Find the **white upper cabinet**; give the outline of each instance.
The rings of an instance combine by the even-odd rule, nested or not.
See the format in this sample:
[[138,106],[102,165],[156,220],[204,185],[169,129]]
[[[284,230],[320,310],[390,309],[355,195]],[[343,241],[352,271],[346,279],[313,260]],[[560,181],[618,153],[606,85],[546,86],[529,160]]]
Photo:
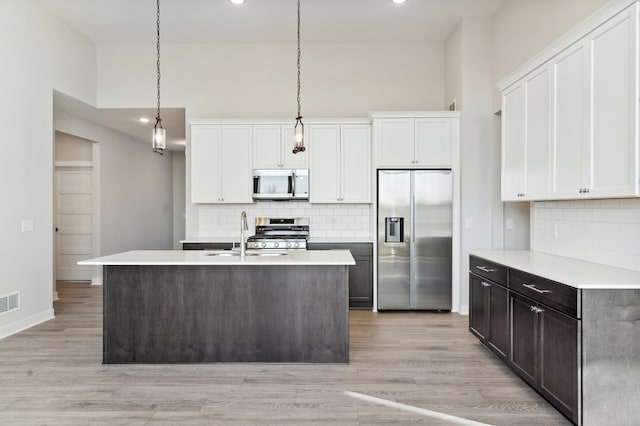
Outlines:
[[415,136],[414,158],[415,164],[419,166],[436,167],[451,167],[452,145],[452,137],[451,120],[447,118],[417,118],[415,122],[414,132]]
[[311,183],[310,192],[310,203],[371,203],[371,134],[370,125],[313,125],[309,126],[309,146],[311,163],[310,174]]
[[507,201],[515,201],[545,199],[548,195],[549,182],[550,176],[549,159],[550,153],[551,83],[549,67],[542,67],[532,73],[503,93],[503,105],[502,120],[504,140],[502,147],[502,200]]
[[191,202],[196,203],[252,203],[251,143],[252,139],[252,125],[192,125],[189,151],[191,187]]
[[293,125],[253,125],[253,168],[258,169],[293,168],[308,168],[308,156],[307,151],[296,154],[292,153],[294,143],[293,134]]
[[591,56],[591,70],[589,91],[592,98],[590,116],[592,120],[589,127],[590,149],[589,178],[584,188],[591,197],[605,196],[609,197],[638,195],[638,142],[637,133],[638,106],[637,27],[637,5],[617,16],[588,36],[588,45]]
[[450,117],[441,116],[439,117],[415,118],[380,118],[374,120],[374,131],[376,132],[377,158],[376,164],[380,167],[451,167],[451,163],[453,139]]
[[587,82],[588,52],[583,42],[571,47],[556,57],[552,59],[551,64],[554,80],[553,105],[554,103],[552,135],[553,162],[552,167],[552,180],[550,190],[550,198],[555,199],[575,198],[579,196],[579,188],[583,187],[585,179],[583,170],[588,155],[586,142],[588,110],[588,103]]
[[502,154],[502,198],[504,201],[511,200],[517,200],[524,196],[525,192],[524,183],[525,166],[524,163],[524,91],[522,82],[517,84],[503,93],[502,118],[502,131],[503,135]]
[[[612,15],[591,17],[584,25],[593,25],[588,31],[580,27],[575,31],[586,33],[573,41],[569,38],[562,41],[567,47],[551,55],[547,62],[538,64],[544,54],[533,60],[536,69],[518,80],[509,83],[503,91],[503,200],[568,199],[622,197],[639,196],[638,115],[638,21],[640,4],[634,3],[622,11],[614,9]],[[522,161],[518,161],[518,146],[522,146]],[[518,168],[524,182],[519,183]],[[525,195],[514,198],[513,192]],[[522,91],[522,101],[518,97],[518,90]],[[523,110],[519,111],[517,105],[520,101]],[[545,153],[545,143],[551,148]]]

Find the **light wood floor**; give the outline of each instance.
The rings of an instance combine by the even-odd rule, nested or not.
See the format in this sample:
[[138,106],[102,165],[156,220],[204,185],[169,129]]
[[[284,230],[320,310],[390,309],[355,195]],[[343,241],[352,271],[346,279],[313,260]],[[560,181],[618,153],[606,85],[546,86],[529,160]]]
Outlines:
[[[395,313],[376,314],[368,311],[350,311],[350,365],[203,364],[195,365],[102,365],[101,288],[78,284],[63,284],[58,286],[60,300],[55,303],[56,319],[0,341],[0,425],[57,424],[153,425],[166,424],[360,424],[456,424],[450,420],[429,415],[431,411],[496,425],[564,425],[570,424],[547,403],[480,345],[467,329],[467,318],[453,314]],[[361,399],[360,394],[380,399],[375,401]],[[397,408],[383,405],[384,401],[398,404]]]

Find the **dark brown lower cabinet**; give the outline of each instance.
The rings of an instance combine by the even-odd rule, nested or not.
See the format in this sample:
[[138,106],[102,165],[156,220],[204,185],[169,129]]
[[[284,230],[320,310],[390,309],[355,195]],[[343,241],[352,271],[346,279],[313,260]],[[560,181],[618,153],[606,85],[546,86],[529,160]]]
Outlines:
[[508,293],[506,288],[496,283],[471,273],[470,278],[470,321],[469,325],[470,331],[480,339],[482,343],[490,349],[500,358],[507,361],[509,352],[508,303]]
[[560,411],[575,423],[579,423],[579,373],[580,321],[557,311],[545,305],[511,291],[510,295],[511,307],[511,328],[512,342],[510,362],[512,369],[553,404]]
[[354,259],[356,264],[349,267],[349,307],[353,309],[371,309],[373,306],[373,243],[309,243],[308,248],[311,250],[329,250],[333,249],[350,250]]

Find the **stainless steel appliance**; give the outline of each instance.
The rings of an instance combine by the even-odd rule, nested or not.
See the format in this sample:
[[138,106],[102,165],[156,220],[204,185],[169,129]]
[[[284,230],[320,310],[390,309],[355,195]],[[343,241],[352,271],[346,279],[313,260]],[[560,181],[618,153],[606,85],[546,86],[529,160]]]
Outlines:
[[310,220],[308,217],[290,218],[269,218],[264,217],[255,219],[256,234],[247,239],[247,249],[274,249],[297,250],[306,250],[309,236],[309,224]]
[[309,169],[253,169],[253,200],[309,200]]
[[452,270],[452,175],[450,170],[378,170],[378,209],[377,213],[378,251],[377,259],[378,269],[378,310],[451,310]]

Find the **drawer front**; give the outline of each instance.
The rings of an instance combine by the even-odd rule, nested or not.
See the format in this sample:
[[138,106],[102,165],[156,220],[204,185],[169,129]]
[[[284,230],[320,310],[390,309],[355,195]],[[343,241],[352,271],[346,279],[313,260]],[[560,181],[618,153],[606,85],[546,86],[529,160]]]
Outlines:
[[509,269],[509,288],[514,291],[527,296],[539,302],[547,305],[575,318],[580,318],[579,294],[579,290],[554,281],[533,275],[514,269]]
[[507,267],[472,255],[470,255],[470,272],[492,281],[506,287],[507,285]]
[[229,242],[230,243],[183,243],[183,250],[228,250],[232,249],[233,243]]

